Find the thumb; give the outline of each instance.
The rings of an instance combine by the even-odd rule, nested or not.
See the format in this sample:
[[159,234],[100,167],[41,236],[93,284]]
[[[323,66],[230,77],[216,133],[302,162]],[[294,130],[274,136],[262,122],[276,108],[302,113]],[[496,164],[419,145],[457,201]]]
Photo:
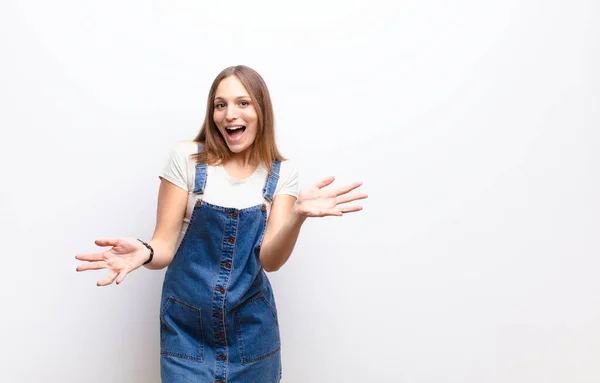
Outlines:
[[118,239],[114,238],[104,238],[102,239],[97,239],[95,242],[96,245],[101,246],[116,246],[118,241]]
[[128,273],[129,272],[127,272],[123,270],[118,275],[116,279],[116,283],[117,285],[121,283],[125,278]]
[[334,182],[335,178],[333,176],[329,176],[327,177],[322,179],[318,182],[317,182],[316,186],[320,189],[324,187],[329,185]]

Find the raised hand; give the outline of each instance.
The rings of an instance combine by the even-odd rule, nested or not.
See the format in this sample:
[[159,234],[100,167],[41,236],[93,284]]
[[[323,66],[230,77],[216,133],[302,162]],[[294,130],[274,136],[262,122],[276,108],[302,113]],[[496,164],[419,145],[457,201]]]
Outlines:
[[116,280],[117,285],[121,283],[127,274],[143,265],[149,256],[149,251],[141,242],[134,238],[119,238],[115,239],[101,239],[94,241],[97,246],[112,246],[112,248],[101,253],[83,254],[76,255],[76,259],[88,262],[79,265],[76,269],[77,271],[96,270],[106,268],[110,269],[110,275],[105,279],[97,282],[97,286],[105,286],[111,284]]
[[343,187],[335,188],[324,188],[334,182],[335,178],[331,176],[323,179],[317,183],[307,187],[300,191],[294,207],[296,213],[301,216],[310,217],[341,216],[346,213],[354,212],[362,210],[362,206],[358,205],[346,205],[344,204],[369,197],[366,193],[358,193],[348,194],[362,185],[362,182],[356,182]]

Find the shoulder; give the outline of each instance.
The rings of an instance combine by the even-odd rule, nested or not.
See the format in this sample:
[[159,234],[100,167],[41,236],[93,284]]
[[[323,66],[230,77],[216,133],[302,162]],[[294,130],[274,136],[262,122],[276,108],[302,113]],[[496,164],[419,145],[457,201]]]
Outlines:
[[286,160],[281,162],[279,177],[275,194],[289,194],[293,196],[297,197],[298,193],[299,185],[299,172],[293,161]]
[[299,172],[293,161],[289,160],[283,160],[285,161],[281,161],[280,169],[279,173],[280,179],[288,179],[292,177],[297,177]]
[[190,183],[193,182],[193,167],[194,161],[191,157],[192,154],[197,152],[197,143],[193,141],[179,141],[172,145],[167,162],[160,176],[165,179],[185,190],[190,190]]

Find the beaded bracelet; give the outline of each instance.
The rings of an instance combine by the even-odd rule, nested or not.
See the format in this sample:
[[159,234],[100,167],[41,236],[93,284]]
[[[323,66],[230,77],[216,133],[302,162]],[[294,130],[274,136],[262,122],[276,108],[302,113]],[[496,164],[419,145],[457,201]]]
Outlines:
[[140,239],[138,239],[144,246],[150,250],[150,255],[148,259],[143,265],[145,265],[151,262],[153,258],[154,252],[153,248],[147,243],[143,241]]

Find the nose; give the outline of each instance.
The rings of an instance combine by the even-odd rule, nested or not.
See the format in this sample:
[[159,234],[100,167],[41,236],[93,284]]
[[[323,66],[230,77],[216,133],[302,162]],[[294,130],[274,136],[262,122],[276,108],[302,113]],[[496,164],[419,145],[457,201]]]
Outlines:
[[232,105],[227,107],[226,114],[225,116],[227,120],[234,120],[236,117],[237,119],[237,108],[234,106],[236,105]]

